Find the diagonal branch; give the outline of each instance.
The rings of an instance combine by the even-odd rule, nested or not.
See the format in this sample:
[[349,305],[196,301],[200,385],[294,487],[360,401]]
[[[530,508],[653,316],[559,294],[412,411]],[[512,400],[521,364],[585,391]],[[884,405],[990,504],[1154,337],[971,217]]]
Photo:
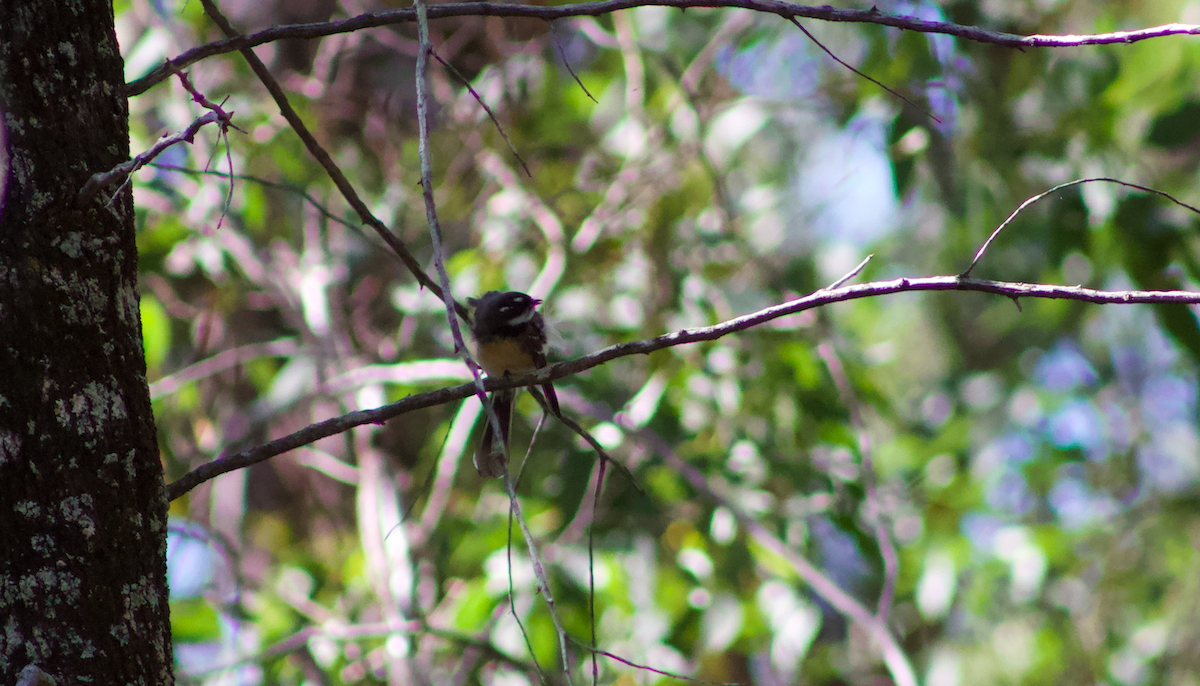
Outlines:
[[[398,256],[417,281],[441,298],[442,290],[426,273],[401,239],[394,234],[385,224],[373,215],[348,179],[312,134],[292,106],[282,88],[264,64],[247,45],[238,48],[251,68],[275,101],[285,119],[300,138],[310,153],[325,170],[348,203],[355,211],[363,223],[371,227]],[[240,36],[211,0],[201,0],[205,11],[226,35],[235,38]],[[455,309],[464,319],[467,315],[465,307],[455,302]],[[173,64],[175,70],[183,67],[179,64]]]
[[300,351],[300,346],[296,339],[288,337],[269,342],[251,344],[227,350],[177,371],[150,384],[151,399],[155,400],[175,392],[188,383],[202,379],[241,365],[259,357],[289,357]]
[[[918,32],[946,34],[977,42],[1021,49],[1041,47],[1076,47],[1086,45],[1121,44],[1174,35],[1200,35],[1200,26],[1177,23],[1131,31],[1122,31],[1090,35],[1041,35],[1025,36],[947,22],[937,22],[883,12],[875,8],[864,10],[796,5],[778,0],[601,0],[556,6],[473,2],[439,4],[428,8],[428,18],[432,20],[465,16],[529,17],[550,21],[571,17],[603,15],[642,6],[741,8],[780,16],[786,19],[801,18],[838,22],[874,24]],[[239,36],[197,47],[157,67],[145,76],[126,85],[125,94],[130,97],[139,95],[177,71],[205,58],[249,48],[283,39],[312,39],[374,27],[417,22],[416,9],[407,8],[366,13],[340,21],[275,26],[249,35]]]
[[839,64],[857,75],[867,80],[906,103],[918,111],[932,119],[936,123],[941,124],[942,120],[909,98],[849,64],[844,61],[818,40],[794,16],[789,20],[815,44],[831,58]]
[[516,159],[521,165],[527,176],[533,177],[532,172],[501,125],[493,110],[487,104],[480,95],[471,85],[469,81],[460,71],[430,48],[428,52],[446,69],[456,77],[481,106],[492,121],[497,131],[508,146]]

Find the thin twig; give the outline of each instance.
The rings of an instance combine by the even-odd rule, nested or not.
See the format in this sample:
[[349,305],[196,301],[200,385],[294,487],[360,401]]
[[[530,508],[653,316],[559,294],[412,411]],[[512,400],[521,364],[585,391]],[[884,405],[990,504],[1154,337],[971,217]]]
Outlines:
[[[222,106],[211,102],[194,88],[186,72],[171,71],[177,74],[182,85],[192,96],[193,101],[210,111],[208,115],[204,115],[198,118],[184,131],[171,136],[161,138],[147,151],[107,172],[98,173],[92,176],[81,191],[77,200],[81,204],[87,201],[102,188],[122,179],[122,183],[113,195],[114,198],[129,181],[137,170],[146,165],[172,145],[182,142],[193,143],[195,135],[203,125],[216,121],[219,125],[219,138],[225,139],[227,155],[229,154],[228,129],[232,128],[240,132],[246,133],[232,123],[232,113],[224,110]],[[233,172],[232,159],[230,155],[229,160],[231,178]],[[230,183],[229,199],[232,200],[232,177]]]
[[552,40],[558,53],[562,60],[564,65],[581,89],[594,103],[599,104],[597,99],[593,96],[580,79],[573,69],[559,40],[555,29],[555,25],[553,21],[548,22],[550,29]]
[[440,63],[458,78],[485,111],[491,119],[497,130],[510,149],[514,156],[521,165],[527,175],[532,178],[532,173],[499,122],[493,111],[473,88],[465,77],[451,64],[446,61],[430,48],[429,53]]
[[227,114],[223,108],[225,101],[218,105],[213,103],[193,86],[187,72],[178,72],[178,77],[183,87],[192,97],[193,101],[215,113],[221,118],[221,124],[219,138],[224,141],[227,161],[229,168],[229,182],[227,195],[216,228],[218,232],[221,227],[233,200],[234,186],[234,171],[231,150],[228,135],[228,128],[233,128],[242,133],[247,132],[233,125],[231,114]]
[[[564,413],[556,417],[565,425],[586,442],[596,453],[602,463],[611,463],[627,477],[632,485],[639,494],[646,496],[645,491],[637,482],[635,477],[628,467],[613,458],[592,434],[575,420]],[[530,386],[529,391],[542,408],[544,417],[553,415],[545,398],[538,387]]]
[[[510,611],[521,632],[527,649],[531,656],[539,679],[542,683],[546,683],[546,679],[537,660],[532,643],[527,630],[517,611],[516,605],[513,576],[512,536],[514,519],[518,519],[522,532],[528,532],[527,524],[518,505],[510,495],[510,503],[507,530],[506,549],[509,588],[508,593]],[[538,432],[543,422],[539,421],[522,462],[519,470],[516,482],[513,486],[514,493],[519,482],[526,465]],[[502,476],[507,482],[509,474],[508,470],[510,463],[506,462],[501,466]],[[553,617],[553,607],[550,611]]]
[[[964,291],[988,293],[1014,299],[1023,298],[1063,299],[1100,304],[1200,304],[1200,292],[1178,290],[1166,291],[1144,290],[1108,291],[1079,287],[1006,282],[953,276],[902,278],[819,290],[807,296],[707,327],[685,329],[648,339],[615,345],[576,359],[554,364],[525,375],[488,379],[484,387],[490,391],[542,384],[577,373],[623,357],[646,354],[675,346],[713,340],[758,326],[781,317],[839,302],[899,293],[934,291]],[[173,500],[215,476],[258,463],[293,449],[363,424],[380,423],[409,412],[462,399],[475,393],[474,383],[413,395],[377,409],[357,411],[323,421],[281,438],[202,465],[168,486],[168,497]]]
[[570,638],[573,643],[591,652],[594,656],[599,655],[609,658],[633,668],[692,683],[711,684],[718,686],[744,686],[737,682],[716,682],[687,676],[637,663],[607,651],[590,646],[576,639]]
[[589,613],[591,624],[591,645],[593,652],[593,684],[598,683],[598,662],[594,654],[597,649],[597,635],[595,605],[594,549],[595,523],[599,510],[599,501],[603,486],[606,464],[602,460],[597,467],[599,471],[593,498],[592,517],[588,533],[589,573]]
[[568,660],[567,645],[569,637],[562,625],[557,613],[554,599],[550,589],[548,579],[537,548],[535,540],[524,517],[520,503],[516,493],[514,484],[508,469],[508,465],[503,465],[502,470],[502,477],[506,491],[509,497],[512,515],[517,521],[524,537],[538,584],[540,590],[546,603],[559,640],[563,669],[569,685],[570,681],[570,664]]
[[939,125],[943,121],[932,113],[905,96],[845,62],[838,57],[818,40],[793,16],[788,19],[812,41],[835,61],[859,76],[869,81],[908,104],[918,111],[929,117]]
[[[937,22],[883,12],[874,7],[867,9],[845,9],[828,6],[804,6],[776,0],[601,0],[554,6],[506,3],[472,2],[439,4],[427,9],[430,20],[468,16],[525,17],[550,21],[572,17],[599,16],[643,6],[660,6],[681,8],[704,7],[741,8],[788,18],[794,17],[837,22],[873,24],[924,33],[946,34],[981,43],[1014,48],[1060,48],[1108,44],[1125,44],[1173,35],[1200,35],[1200,26],[1176,23],[1136,30],[1087,35],[1037,35],[1025,36],[947,22]],[[131,97],[141,94],[176,71],[208,57],[245,49],[284,39],[312,39],[375,27],[416,22],[416,9],[407,8],[366,13],[340,21],[275,26],[250,35],[233,37],[191,49],[157,67],[145,76],[127,84],[124,95]]]
[[854,268],[849,272],[830,285],[825,288],[826,291],[836,289],[843,285],[848,281],[858,275],[866,266],[870,262],[874,255],[869,254]]
[[212,111],[197,118],[185,130],[158,139],[152,147],[134,158],[115,167],[108,171],[94,174],[80,191],[77,200],[78,205],[86,202],[102,189],[119,181],[123,182],[139,169],[149,163],[168,148],[182,142],[192,143],[197,132],[204,126],[211,123],[220,123],[221,117]]
[[1061,184],[1027,199],[1002,222],[992,233],[977,252],[969,267],[960,275],[967,278],[971,272],[982,258],[991,244],[1006,227],[1026,208],[1043,198],[1060,190],[1073,186],[1091,182],[1108,182],[1158,195],[1166,198],[1170,201],[1196,214],[1200,214],[1200,209],[1177,199],[1171,195],[1163,191],[1106,177],[1096,177],[1075,180]]
[[294,194],[302,198],[316,209],[320,215],[360,235],[364,234],[360,226],[335,215],[326,207],[301,187],[295,185],[273,181],[257,176],[245,174],[230,174],[225,172],[205,169],[198,169],[158,163],[150,163],[145,165],[152,168],[194,175],[212,175],[222,177],[254,182],[263,186],[280,190]]
[[509,587],[508,592],[509,609],[520,630],[526,646],[529,652],[540,681],[544,683],[545,679],[533,648],[531,640],[525,627],[517,611],[512,571],[513,567],[512,552],[512,525],[514,517],[515,506],[510,501],[506,548]]
[[861,404],[838,356],[830,344],[823,343],[818,346],[818,354],[825,363],[844,403],[850,412],[851,424],[858,434],[861,476],[866,498],[868,523],[874,530],[884,565],[884,581],[875,615],[884,626],[894,598],[899,569],[898,556],[888,528],[883,521],[883,508],[877,492],[876,476],[871,455],[871,443],[861,411]]

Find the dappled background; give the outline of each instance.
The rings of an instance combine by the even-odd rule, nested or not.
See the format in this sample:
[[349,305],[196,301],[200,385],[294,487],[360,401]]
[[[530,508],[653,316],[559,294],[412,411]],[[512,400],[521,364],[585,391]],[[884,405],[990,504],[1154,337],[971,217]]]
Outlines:
[[[868,610],[880,612],[921,683],[1190,684],[1200,666],[1200,536],[1196,366],[1200,329],[1187,306],[1104,306],[951,292],[897,295],[835,304],[715,341],[618,360],[557,383],[564,410],[584,424],[630,473],[609,470],[597,498],[598,457],[562,425],[549,420],[538,433],[517,487],[566,631],[579,640],[568,658],[574,684],[592,681],[588,643],[623,659],[599,658],[600,683],[675,683],[665,672],[719,682],[884,684],[902,680],[864,628],[837,611],[769,541],[802,555]],[[961,273],[990,232],[1026,198],[1075,177],[1110,176],[1200,203],[1200,44],[1185,35],[1120,45],[1022,51],[868,25],[803,22],[824,47],[908,100],[851,73],[785,19],[742,10],[650,8],[562,21],[468,17],[431,21],[436,56],[428,71],[435,192],[456,297],[513,288],[541,296],[560,336],[553,360],[730,318],[824,288],[874,253],[860,280]],[[563,680],[556,632],[519,531],[509,544],[509,501],[499,481],[478,478],[470,461],[481,407],[473,399],[362,427],[206,483],[173,503],[169,561],[177,661],[184,684],[356,683],[521,684]],[[194,87],[235,115],[227,139],[208,126],[191,146],[175,146],[135,177],[146,355],[164,463],[170,480],[201,464],[335,416],[467,380],[441,306],[348,207],[236,52],[190,66]],[[426,266],[432,264],[417,158],[414,24],[258,47],[300,114],[370,207]],[[1066,188],[1024,211],[972,272],[981,278],[1107,288],[1197,288],[1197,216],[1160,197],[1101,182]],[[1102,33],[1200,19],[1195,3],[1053,2],[876,3],[882,11],[1024,34]],[[222,36],[196,2],[118,1],[117,27],[131,82],[168,58]],[[135,151],[204,112],[174,78],[130,100]],[[342,18],[391,5],[232,1],[220,5],[240,30]],[[514,424],[514,457],[525,454],[541,411],[526,395]]]

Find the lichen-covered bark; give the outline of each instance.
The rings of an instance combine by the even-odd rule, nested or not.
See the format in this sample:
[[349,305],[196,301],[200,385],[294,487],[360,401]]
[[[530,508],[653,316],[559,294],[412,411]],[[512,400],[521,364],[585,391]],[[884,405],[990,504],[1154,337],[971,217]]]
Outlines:
[[109,204],[111,188],[82,204],[76,199],[91,174],[109,169],[128,158],[128,114],[122,93],[123,71],[114,32],[110,1],[4,0],[0,2],[0,116],[4,140],[0,156],[0,440],[0,684],[14,684],[21,670],[32,663],[63,683],[120,684],[173,684],[165,570],[166,503],[147,386],[140,328],[136,246],[131,197],[127,189]]

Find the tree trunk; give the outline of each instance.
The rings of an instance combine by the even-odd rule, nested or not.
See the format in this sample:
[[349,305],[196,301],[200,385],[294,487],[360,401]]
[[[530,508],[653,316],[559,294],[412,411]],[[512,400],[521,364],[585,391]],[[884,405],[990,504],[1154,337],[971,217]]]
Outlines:
[[0,684],[12,684],[30,664],[65,684],[169,684],[173,682],[165,565],[166,499],[146,378],[140,326],[135,231],[131,194],[127,187],[110,203],[113,186],[82,202],[79,193],[92,174],[108,170],[128,159],[128,113],[123,93],[123,62],[118,50],[110,1],[1,0],[0,11],[0,551]]

